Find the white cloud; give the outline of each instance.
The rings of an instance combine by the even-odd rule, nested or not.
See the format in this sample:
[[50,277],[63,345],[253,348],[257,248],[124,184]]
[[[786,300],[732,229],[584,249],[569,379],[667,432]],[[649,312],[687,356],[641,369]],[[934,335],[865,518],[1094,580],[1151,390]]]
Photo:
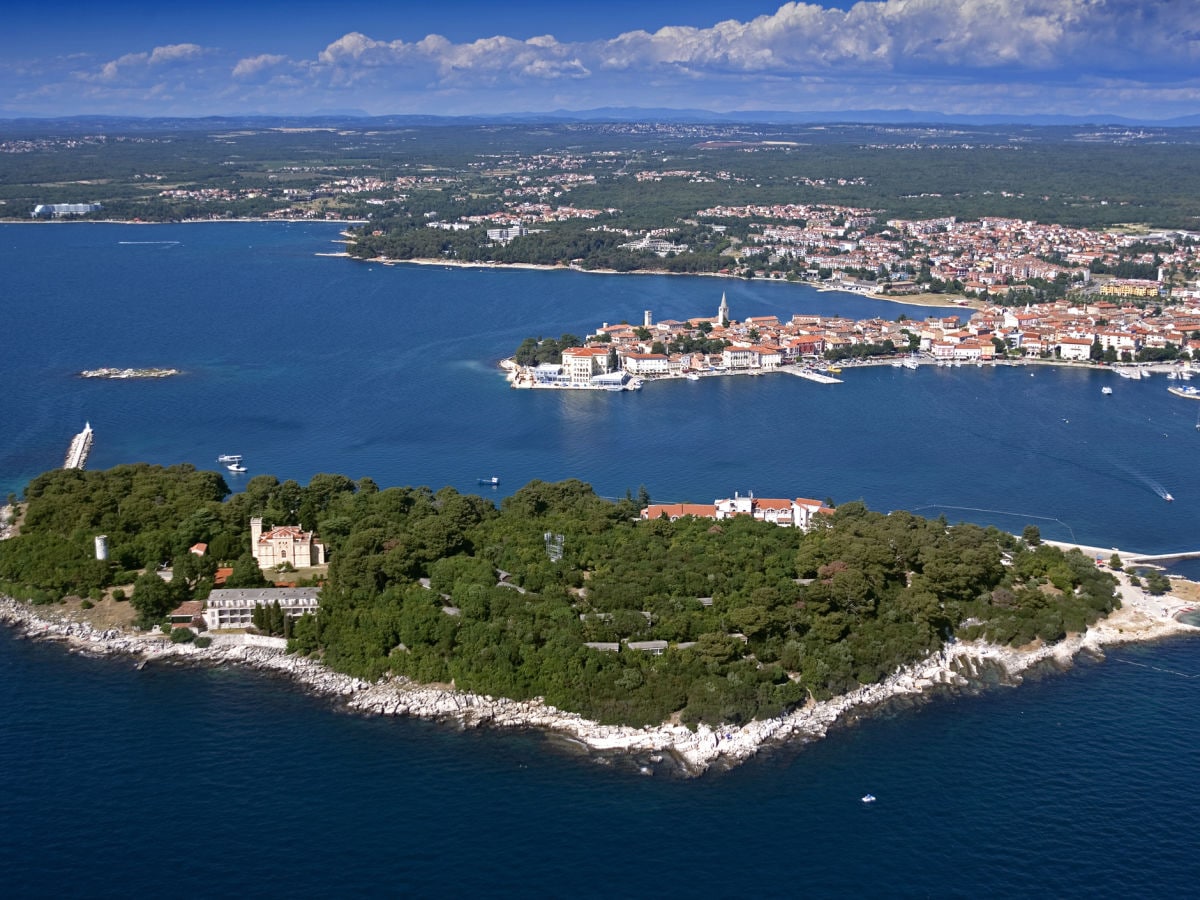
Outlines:
[[97,72],[80,72],[81,79],[89,81],[112,82],[124,79],[141,77],[153,70],[190,63],[203,57],[207,51],[199,45],[188,43],[156,47],[150,52],[126,54],[115,60],[102,64]]
[[[1018,102],[1046,111],[1090,104],[1098,111],[1148,112],[1150,100],[1177,113],[1195,92],[1195,72],[1200,72],[1200,2],[1196,0],[865,0],[846,10],[794,1],[748,21],[729,19],[705,28],[671,25],[655,32],[633,31],[597,41],[568,43],[546,34],[524,40],[498,35],[457,43],[435,33],[417,41],[385,40],[359,32],[345,33],[310,59],[292,59],[266,52],[231,58],[217,50],[190,43],[171,44],[87,66],[77,59],[57,84],[64,97],[83,80],[95,88],[88,96],[93,109],[108,89],[113,103],[135,98],[173,97],[173,114],[186,102],[221,104],[219,111],[232,111],[239,98],[249,105],[292,104],[291,113],[319,107],[365,107],[374,112],[480,112],[568,105],[690,105],[725,110],[743,108],[811,109],[919,106],[967,112]],[[8,70],[27,96],[56,82]]]
[[243,79],[255,78],[263,74],[268,73],[287,63],[287,57],[279,55],[263,54],[257,56],[238,60],[231,73],[234,78]]

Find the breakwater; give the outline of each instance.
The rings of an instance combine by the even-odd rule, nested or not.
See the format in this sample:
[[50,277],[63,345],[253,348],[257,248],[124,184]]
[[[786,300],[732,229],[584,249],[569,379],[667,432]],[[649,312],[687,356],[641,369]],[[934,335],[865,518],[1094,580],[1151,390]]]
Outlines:
[[89,423],[85,423],[84,429],[73,437],[64,459],[63,468],[68,469],[82,469],[86,467],[86,463],[91,450],[94,438],[94,432]]

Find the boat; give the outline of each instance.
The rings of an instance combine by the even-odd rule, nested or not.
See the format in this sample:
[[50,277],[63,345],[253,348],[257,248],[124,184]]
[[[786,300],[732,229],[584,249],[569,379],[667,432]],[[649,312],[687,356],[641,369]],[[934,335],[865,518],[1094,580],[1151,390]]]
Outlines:
[[687,380],[696,381],[700,380],[700,376],[694,372],[690,372],[686,374]]
[[1107,395],[1111,395],[1113,392],[1112,388],[1108,386],[1104,386],[1102,389],[1102,394]]
[[1173,496],[1169,493],[1164,493],[1163,498],[1166,502],[1173,502]]
[[861,799],[864,804],[868,804],[876,802],[876,797],[872,794],[869,793],[864,795]]
[[248,470],[242,464],[242,455],[226,454],[219,458],[227,463],[226,467],[230,472],[237,473],[242,473]]
[[482,477],[478,478],[478,485],[496,486],[499,484],[500,480],[498,476],[491,476],[489,477]]
[[226,464],[240,461],[242,457],[240,455],[226,454],[222,454],[217,457],[217,461]]
[[1167,388],[1168,392],[1172,394],[1183,398],[1200,400],[1200,389],[1190,385],[1186,386],[1171,386]]

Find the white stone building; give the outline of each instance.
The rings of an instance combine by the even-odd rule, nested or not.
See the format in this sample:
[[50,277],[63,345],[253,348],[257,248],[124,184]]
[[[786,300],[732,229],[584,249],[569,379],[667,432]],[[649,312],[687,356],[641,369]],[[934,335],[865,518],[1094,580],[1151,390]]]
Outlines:
[[286,588],[272,587],[247,589],[214,589],[206,600],[203,615],[206,626],[211,630],[251,627],[254,608],[278,603],[285,616],[295,619],[306,613],[316,614],[319,604],[319,587],[302,587]]
[[297,568],[321,565],[327,562],[326,547],[312,532],[304,532],[300,526],[277,526],[264,533],[262,517],[255,517],[250,520],[252,552],[260,568],[266,569],[287,563]]

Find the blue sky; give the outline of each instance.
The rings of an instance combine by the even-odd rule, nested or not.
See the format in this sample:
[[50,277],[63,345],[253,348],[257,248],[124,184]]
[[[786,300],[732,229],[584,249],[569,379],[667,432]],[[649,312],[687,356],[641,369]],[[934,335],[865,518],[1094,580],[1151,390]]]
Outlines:
[[0,22],[0,117],[102,114],[183,116],[357,111],[369,114],[470,114],[625,106],[711,109],[716,111],[914,109],[948,113],[1120,115],[1156,119],[1200,113],[1200,0],[881,0],[810,3],[614,0],[592,3],[488,0],[355,3],[209,0],[188,6],[139,0],[10,0]]

